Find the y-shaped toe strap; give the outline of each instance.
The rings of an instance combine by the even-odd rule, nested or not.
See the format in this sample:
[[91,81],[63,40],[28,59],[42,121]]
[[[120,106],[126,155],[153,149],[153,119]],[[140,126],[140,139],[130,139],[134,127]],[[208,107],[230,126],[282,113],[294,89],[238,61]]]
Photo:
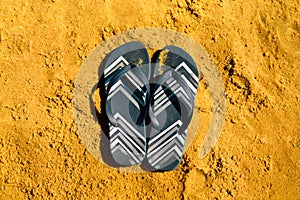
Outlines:
[[[188,106],[186,102],[180,97],[175,93],[174,94],[179,103],[179,106],[183,106],[185,107],[185,111],[188,111],[186,112],[181,112],[181,114],[186,114],[180,118],[185,119],[186,122],[188,122],[191,120],[194,106],[194,100],[193,96],[194,96],[191,90],[188,86],[185,80],[181,77],[179,73],[172,69],[171,69],[167,71],[157,79],[156,84],[157,85],[154,91],[155,91],[168,80],[173,77],[176,80],[186,93],[190,104],[190,106]],[[162,128],[160,123],[158,121],[154,114],[152,109],[149,109],[149,116],[154,127],[154,128],[158,129]],[[189,123],[182,123],[184,124],[180,127],[180,132],[178,133],[183,133],[188,126]],[[181,107],[180,107],[179,110],[183,111]]]
[[[130,71],[135,74],[144,85],[146,88],[146,92],[145,90],[146,96],[146,100],[141,100],[147,104],[141,107],[139,103],[140,109],[140,114],[138,118],[136,123],[137,125],[141,125],[146,116],[149,105],[150,99],[150,87],[148,79],[146,77],[139,67],[133,64],[130,64],[120,69],[117,73],[112,79],[108,85],[107,90],[108,92],[106,93],[109,93],[112,87],[125,75]],[[112,125],[117,126],[118,126],[117,120],[114,118],[111,108],[110,110],[110,106],[106,106],[106,113],[109,120]],[[105,103],[109,104],[111,103],[109,100]]]

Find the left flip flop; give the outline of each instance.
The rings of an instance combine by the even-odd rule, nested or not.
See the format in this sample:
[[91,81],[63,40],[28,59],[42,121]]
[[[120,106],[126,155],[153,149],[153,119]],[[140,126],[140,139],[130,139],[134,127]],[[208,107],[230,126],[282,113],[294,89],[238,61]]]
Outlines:
[[121,166],[131,166],[139,163],[144,159],[146,150],[146,133],[145,118],[148,106],[147,103],[150,96],[149,82],[150,72],[149,55],[144,45],[139,42],[129,42],[119,47],[111,52],[104,61],[104,73],[105,91],[107,95],[106,106],[106,113],[109,120],[109,134],[110,148],[113,159]]

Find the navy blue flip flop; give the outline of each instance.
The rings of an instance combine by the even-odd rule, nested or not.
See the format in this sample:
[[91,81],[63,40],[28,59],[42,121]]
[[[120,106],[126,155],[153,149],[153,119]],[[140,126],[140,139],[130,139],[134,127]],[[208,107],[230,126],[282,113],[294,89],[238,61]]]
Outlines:
[[131,166],[139,163],[144,159],[146,150],[146,130],[145,119],[148,106],[147,103],[149,100],[149,85],[148,81],[150,76],[150,62],[148,53],[144,45],[138,42],[130,42],[119,47],[110,53],[107,57],[104,63],[104,74],[105,90],[107,95],[106,106],[106,113],[109,120],[109,138],[111,155],[116,162],[121,166]]
[[197,67],[190,55],[179,47],[171,46],[166,46],[160,53],[153,71],[153,75],[155,82],[154,92],[151,98],[151,108],[149,113],[152,126],[148,140],[147,149],[147,161],[152,168],[157,171],[167,171],[172,170],[178,167],[182,159],[187,133],[188,126],[191,120],[193,113],[195,96],[196,96],[199,79],[199,75]]

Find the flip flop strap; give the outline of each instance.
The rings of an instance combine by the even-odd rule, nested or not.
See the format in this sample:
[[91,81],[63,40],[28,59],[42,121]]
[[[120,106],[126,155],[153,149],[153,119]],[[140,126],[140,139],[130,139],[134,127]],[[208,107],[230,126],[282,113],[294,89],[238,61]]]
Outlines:
[[[112,86],[118,82],[123,76],[131,70],[132,70],[133,73],[139,78],[146,88],[146,105],[140,107],[141,114],[140,115],[138,118],[137,125],[139,125],[142,123],[146,116],[148,107],[148,102],[150,101],[150,97],[149,93],[150,89],[149,81],[148,80],[144,74],[137,66],[133,64],[130,64],[126,66],[118,70],[118,71],[109,83],[107,87],[108,94]],[[118,126],[118,124],[116,120],[113,116],[111,109],[106,109],[106,113],[109,120],[111,124],[115,125],[113,126]],[[109,103],[108,101],[105,103]]]
[[[194,96],[191,90],[188,86],[185,80],[181,77],[179,73],[172,69],[171,69],[167,71],[162,75],[158,78],[156,82],[157,86],[154,91],[155,91],[165,82],[172,77],[176,80],[187,94],[189,100],[190,100],[191,108],[190,110],[186,109],[188,110],[187,114],[183,117],[182,118],[189,122],[191,120],[193,111],[194,103],[193,95]],[[152,122],[153,126],[157,129],[161,128],[160,127],[160,124],[154,114],[151,108],[149,111],[149,116]],[[175,98],[179,101],[179,105],[186,105],[186,101],[185,103],[182,98],[179,97],[174,93]],[[180,133],[186,129],[188,125],[188,123],[184,123],[181,127],[180,129]]]
[[[179,133],[184,133],[184,132],[188,127],[189,123],[191,120],[193,115],[194,103],[194,96],[195,96],[190,87],[188,87],[187,83],[181,76],[177,71],[172,70],[172,75],[174,75],[176,79],[183,88],[184,90],[187,94],[189,98],[190,102],[191,109],[189,110],[187,114],[184,118],[186,123],[183,123],[179,130]],[[180,98],[176,97],[180,100],[180,105],[185,105],[185,102],[183,102],[182,98]]]

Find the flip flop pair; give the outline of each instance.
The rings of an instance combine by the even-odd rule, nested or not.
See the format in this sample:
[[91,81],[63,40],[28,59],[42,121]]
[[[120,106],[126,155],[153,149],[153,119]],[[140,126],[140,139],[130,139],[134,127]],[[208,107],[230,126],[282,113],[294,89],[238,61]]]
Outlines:
[[188,126],[193,115],[194,101],[196,94],[199,80],[197,67],[190,55],[179,47],[171,46],[167,46],[161,50],[156,62],[153,67],[150,63],[150,59],[147,50],[144,45],[139,42],[129,42],[112,51],[107,57],[104,63],[104,71],[105,91],[107,95],[106,108],[106,113],[109,120],[109,137],[111,154],[114,160],[121,166],[130,166],[145,162],[155,171],[166,171],[175,169],[180,163],[183,155]]

